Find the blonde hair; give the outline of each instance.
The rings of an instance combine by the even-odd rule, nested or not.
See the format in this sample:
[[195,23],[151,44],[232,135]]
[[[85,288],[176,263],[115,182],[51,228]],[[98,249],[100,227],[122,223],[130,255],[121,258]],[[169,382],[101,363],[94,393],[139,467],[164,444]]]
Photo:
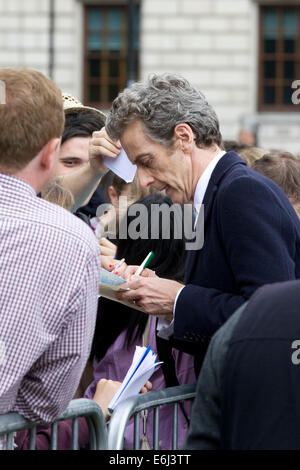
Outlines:
[[262,158],[256,161],[252,168],[275,182],[286,194],[293,204],[300,201],[300,161],[296,156],[289,152],[273,150],[264,155]]
[[242,149],[238,152],[238,153],[241,158],[245,161],[248,167],[252,167],[253,164],[267,153],[267,150],[261,148],[255,147],[250,147]]
[[74,204],[74,198],[72,193],[65,187],[60,184],[57,179],[53,179],[48,185],[42,192],[41,195],[43,199],[58,205],[64,208],[69,211],[71,211],[71,209]]
[[157,193],[157,190],[151,187],[146,188],[142,188],[139,183],[138,177],[136,175],[131,183],[127,183],[116,175],[115,174],[112,181],[112,185],[115,189],[118,195],[121,196],[122,192],[128,187],[128,194],[127,192],[128,199],[128,203],[130,204],[141,199],[143,199],[151,194]]
[[5,85],[5,103],[0,105],[0,120],[1,124],[0,143],[0,169],[7,172],[22,170],[41,150],[50,140],[61,136],[64,126],[64,116],[62,94],[55,84],[40,72],[23,67],[0,69],[0,79]]

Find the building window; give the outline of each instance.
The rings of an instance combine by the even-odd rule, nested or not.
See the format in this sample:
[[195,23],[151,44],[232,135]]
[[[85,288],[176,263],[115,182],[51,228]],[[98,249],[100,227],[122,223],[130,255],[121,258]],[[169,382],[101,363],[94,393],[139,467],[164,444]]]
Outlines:
[[260,40],[259,63],[259,82],[258,105],[259,110],[264,111],[294,111],[292,100],[292,95],[294,91],[292,87],[293,81],[300,77],[300,6],[260,6]]
[[[128,55],[128,7],[127,3],[113,4],[109,5],[107,1],[106,4],[94,6],[85,6],[85,33],[84,76],[84,100],[85,104],[96,107],[106,108],[110,108],[111,103],[120,91],[126,87],[128,78],[128,64],[129,60]],[[134,43],[133,48],[135,59],[135,78],[137,80],[139,39],[139,8],[136,4],[134,15]]]

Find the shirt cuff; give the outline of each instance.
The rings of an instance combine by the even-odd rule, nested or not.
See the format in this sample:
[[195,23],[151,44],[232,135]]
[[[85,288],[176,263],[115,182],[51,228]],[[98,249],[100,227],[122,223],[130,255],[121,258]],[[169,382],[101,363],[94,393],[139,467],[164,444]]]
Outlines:
[[167,340],[173,335],[174,331],[174,319],[177,300],[182,290],[185,286],[182,286],[177,293],[174,303],[173,310],[173,318],[171,322],[161,318],[158,318],[157,327],[158,336],[163,339]]
[[162,319],[158,319],[157,326],[157,335],[161,338],[167,340],[173,335],[174,331],[174,320],[173,320],[170,322]]
[[184,288],[186,286],[183,286],[177,293],[176,297],[175,298],[173,309],[173,318],[175,318],[175,316],[176,304],[179,296],[181,292]]

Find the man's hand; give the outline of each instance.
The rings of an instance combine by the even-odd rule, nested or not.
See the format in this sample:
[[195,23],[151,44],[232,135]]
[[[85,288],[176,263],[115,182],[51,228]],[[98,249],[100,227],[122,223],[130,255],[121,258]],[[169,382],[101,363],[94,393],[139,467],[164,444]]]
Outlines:
[[[140,267],[137,265],[131,265],[127,266],[125,271],[122,274],[123,279],[127,280],[125,281],[130,281],[135,274],[137,270]],[[141,276],[144,277],[158,277],[153,270],[146,268],[142,271]]]
[[145,313],[156,316],[165,316],[167,320],[171,321],[173,317],[173,311],[175,299],[178,292],[183,286],[183,285],[176,281],[160,278],[157,276],[153,277],[137,276],[133,276],[128,283],[122,285],[122,287],[127,287],[131,290],[124,292],[116,292],[116,297],[120,300],[127,301],[142,308]]
[[106,171],[106,167],[103,163],[103,156],[114,158],[120,153],[121,149],[121,143],[112,141],[108,136],[104,126],[100,131],[93,132],[89,145],[89,160],[91,168],[97,173],[102,173]]

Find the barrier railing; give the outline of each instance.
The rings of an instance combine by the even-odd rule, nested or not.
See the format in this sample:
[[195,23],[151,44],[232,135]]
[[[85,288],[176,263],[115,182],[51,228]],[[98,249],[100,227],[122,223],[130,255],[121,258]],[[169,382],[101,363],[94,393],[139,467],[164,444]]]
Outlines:
[[[92,450],[103,450],[107,449],[107,425],[101,409],[93,400],[83,399],[71,400],[65,412],[56,419],[51,425],[50,450],[57,450],[58,426],[58,422],[72,419],[72,450],[78,450],[78,418],[83,417],[86,419],[89,430],[89,448]],[[38,424],[25,419],[24,417],[16,413],[8,413],[0,416],[0,440],[4,435],[6,439],[5,449],[10,450],[14,450],[14,433],[23,430],[29,430],[30,434],[29,445],[29,450],[35,450],[36,446],[36,433]]]
[[172,440],[172,450],[176,450],[178,445],[178,408],[179,404],[186,401],[193,400],[196,394],[196,384],[192,385],[185,385],[173,387],[138,395],[119,404],[112,414],[109,425],[108,438],[108,449],[113,450],[122,450],[123,446],[125,430],[131,417],[134,417],[134,449],[137,450],[140,448],[140,414],[143,410],[154,409],[153,430],[153,446],[154,450],[159,450],[159,407],[163,405],[169,405],[173,404],[173,417]]

